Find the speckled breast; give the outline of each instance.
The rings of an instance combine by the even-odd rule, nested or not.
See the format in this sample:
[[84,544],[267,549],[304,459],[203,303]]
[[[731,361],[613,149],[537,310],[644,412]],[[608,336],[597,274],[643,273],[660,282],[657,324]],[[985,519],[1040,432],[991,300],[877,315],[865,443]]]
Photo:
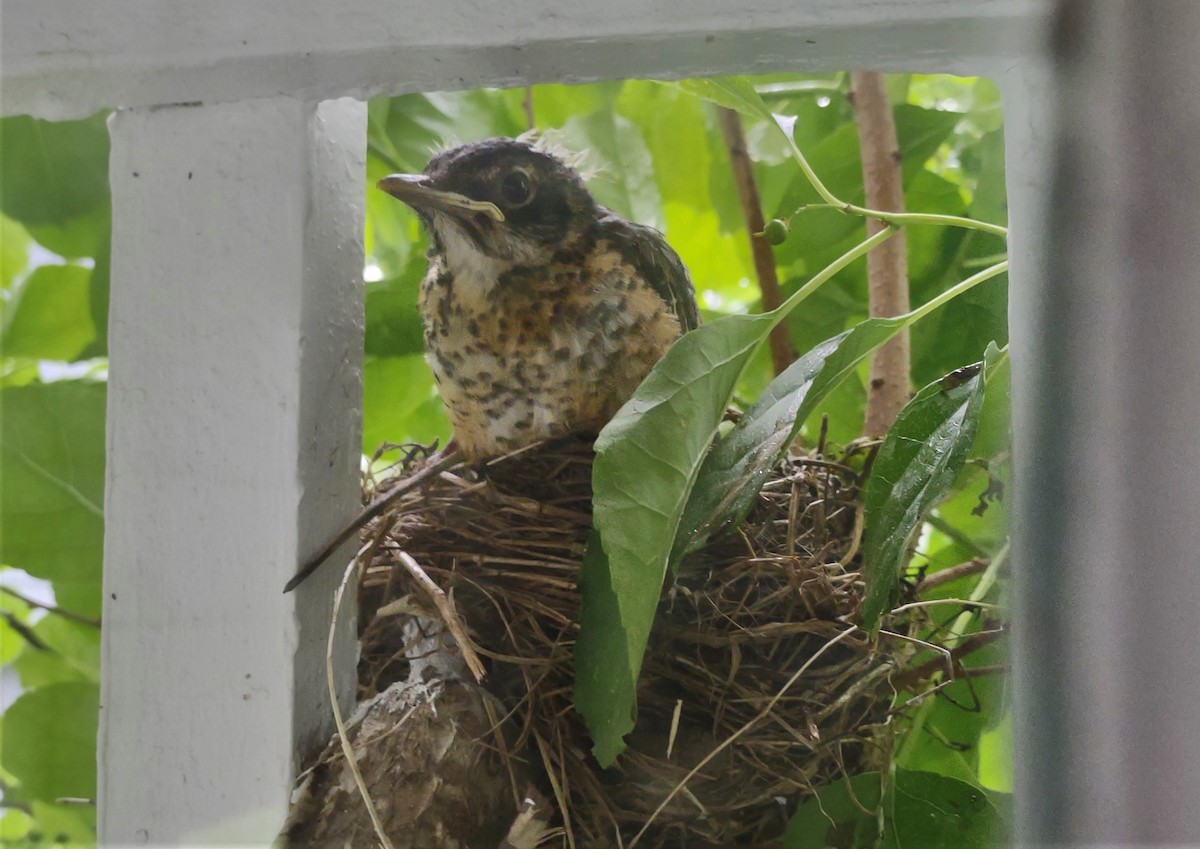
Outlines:
[[476,273],[449,275],[435,259],[422,285],[421,302],[427,355],[461,450],[471,460],[495,457],[542,439],[574,433],[596,433],[603,427],[681,332],[679,320],[658,295],[640,279],[616,251],[605,252],[603,241],[586,265],[564,263],[535,268],[478,269]]

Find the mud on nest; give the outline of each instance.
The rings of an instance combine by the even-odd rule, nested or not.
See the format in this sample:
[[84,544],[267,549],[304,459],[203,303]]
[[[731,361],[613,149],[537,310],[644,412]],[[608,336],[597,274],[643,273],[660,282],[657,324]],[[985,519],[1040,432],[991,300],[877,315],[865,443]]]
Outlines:
[[[498,832],[502,837],[531,781],[549,802],[551,825],[540,841],[542,846],[689,846],[774,845],[796,803],[817,787],[882,760],[878,731],[892,710],[896,673],[913,658],[910,644],[895,638],[872,640],[856,628],[862,589],[857,553],[862,521],[858,472],[842,462],[793,456],[774,470],[748,520],[687,558],[664,590],[638,687],[638,717],[629,747],[610,769],[601,769],[590,753],[591,740],[573,704],[573,646],[578,627],[580,559],[591,524],[591,445],[574,439],[520,453],[477,470],[455,467],[401,497],[392,510],[363,530],[366,555],[359,582],[361,653],[358,696],[364,701],[407,679],[445,677],[435,655],[455,652],[428,593],[403,560],[407,554],[448,595],[486,669],[487,721],[476,727],[469,741],[493,767],[472,769],[479,805],[493,778],[508,803]],[[370,498],[387,491],[428,461],[411,459],[366,494]],[[891,617],[887,629],[914,634],[920,623]],[[487,845],[476,836],[443,845]]]

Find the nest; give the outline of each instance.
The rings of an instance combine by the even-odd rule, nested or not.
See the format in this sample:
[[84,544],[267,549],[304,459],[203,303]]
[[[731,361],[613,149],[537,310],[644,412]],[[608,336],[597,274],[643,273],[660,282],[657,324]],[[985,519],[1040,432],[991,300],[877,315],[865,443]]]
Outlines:
[[[911,660],[912,648],[904,639],[871,640],[857,627],[862,589],[856,556],[861,529],[860,474],[845,463],[807,457],[790,457],[773,472],[748,520],[687,558],[664,590],[638,687],[638,717],[626,751],[606,770],[590,755],[591,739],[572,703],[580,560],[591,525],[591,445],[571,439],[518,453],[474,471],[459,466],[402,495],[391,510],[364,529],[365,565],[360,574],[360,699],[377,701],[392,688],[459,678],[456,687],[474,687],[453,639],[421,573],[445,594],[487,672],[478,700],[492,724],[469,731],[470,743],[489,763],[472,768],[482,806],[482,775],[495,775],[510,822],[521,800],[543,795],[551,812],[537,845],[572,847],[775,846],[794,805],[819,786],[884,761],[887,744],[875,742],[895,703],[894,673]],[[380,495],[416,472],[427,460],[411,458],[367,495]],[[465,835],[439,845],[498,845]],[[890,622],[890,630],[915,631],[919,622]]]

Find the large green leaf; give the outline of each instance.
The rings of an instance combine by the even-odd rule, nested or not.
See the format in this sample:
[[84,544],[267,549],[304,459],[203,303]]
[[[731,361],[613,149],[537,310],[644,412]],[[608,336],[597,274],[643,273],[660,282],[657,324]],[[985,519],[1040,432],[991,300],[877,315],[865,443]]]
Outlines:
[[69,361],[75,358],[96,337],[89,292],[89,282],[93,272],[89,269],[72,265],[43,265],[36,269],[21,287],[18,301],[0,333],[0,356]]
[[83,120],[50,123],[23,115],[0,119],[0,211],[30,227],[61,227],[74,218],[92,212],[108,202],[108,170],[109,140],[104,112]]
[[777,320],[773,314],[728,317],[687,334],[675,344],[596,440],[593,479],[594,520],[604,554],[591,553],[583,563],[584,584],[606,590],[583,595],[580,636],[576,648],[576,704],[592,732],[596,757],[605,766],[623,749],[622,735],[631,728],[634,705],[632,682],[636,682],[682,509],[704,455],[720,423],[740,372]]
[[[577,677],[575,700],[593,735],[597,758],[606,765],[623,749],[622,733],[629,728],[635,707],[631,693],[625,702],[613,696],[611,681],[627,679],[636,682],[682,513],[706,453],[721,422],[739,376],[771,330],[806,297],[840,270],[891,234],[885,230],[845,254],[769,314],[729,316],[686,334],[667,353],[598,437],[593,472],[593,519],[605,555],[584,560],[593,573],[583,579],[594,586],[608,586],[615,595],[619,617],[603,616],[594,608],[600,601],[583,596],[581,619],[590,624],[582,629],[576,649]],[[624,652],[611,649],[618,640],[624,640]],[[607,576],[593,574],[601,568]]]
[[64,257],[84,257],[95,252],[108,218],[108,140],[107,113],[99,113],[81,121],[41,121],[22,114],[0,120],[0,211],[23,224],[37,240]]
[[23,693],[4,713],[3,741],[0,745],[0,764],[19,781],[21,797],[49,802],[61,797],[94,798],[96,789],[95,750],[99,695],[98,684],[71,681],[42,687]]
[[964,464],[975,433],[984,396],[985,364],[979,363],[954,372],[924,387],[903,409],[888,432],[876,456],[866,487],[864,505],[866,526],[863,543],[864,576],[863,627],[873,630],[896,588],[902,563],[910,539],[930,510],[944,496]]
[[880,773],[865,773],[821,788],[815,797],[801,805],[790,820],[782,842],[784,849],[823,849],[834,846],[844,849],[987,849],[1003,844],[1003,821],[987,793],[967,783],[929,772],[897,770],[882,795]]
[[58,582],[95,587],[99,585],[103,534],[105,385],[86,381],[35,384],[0,390],[0,466],[4,472],[0,477],[0,561],[21,568],[35,576]]
[[870,319],[806,352],[774,380],[728,434],[718,442],[705,459],[682,518],[673,551],[673,562],[704,544],[713,532],[731,522],[736,522],[748,512],[771,469],[779,462],[807,417],[835,386],[875,349],[912,322],[912,318]]
[[721,438],[705,459],[682,518],[672,557],[673,563],[689,551],[699,548],[714,531],[729,523],[735,523],[746,515],[771,469],[780,461],[802,426],[816,408],[863,361],[890,338],[932,312],[934,308],[965,294],[982,280],[972,278],[944,293],[938,298],[900,317],[867,319],[850,330],[824,341],[805,353],[774,380],[725,437]]

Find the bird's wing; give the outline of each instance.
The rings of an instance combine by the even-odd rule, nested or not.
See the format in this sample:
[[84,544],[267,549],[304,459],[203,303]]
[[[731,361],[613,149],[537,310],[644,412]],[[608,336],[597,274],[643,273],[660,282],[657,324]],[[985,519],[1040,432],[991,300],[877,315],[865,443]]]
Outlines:
[[625,258],[677,315],[683,332],[698,328],[700,321],[694,290],[686,267],[659,231],[650,227],[626,221],[606,209],[600,220],[601,235],[619,247]]

